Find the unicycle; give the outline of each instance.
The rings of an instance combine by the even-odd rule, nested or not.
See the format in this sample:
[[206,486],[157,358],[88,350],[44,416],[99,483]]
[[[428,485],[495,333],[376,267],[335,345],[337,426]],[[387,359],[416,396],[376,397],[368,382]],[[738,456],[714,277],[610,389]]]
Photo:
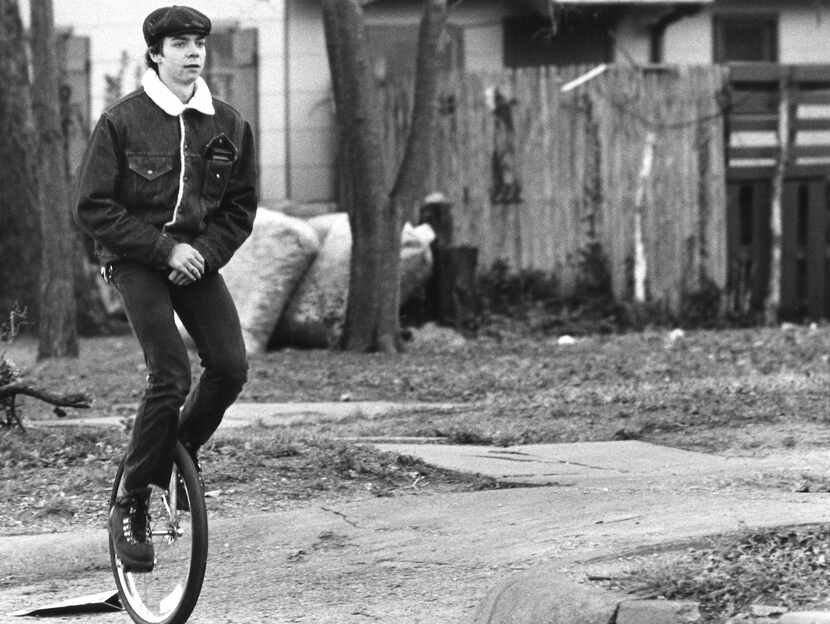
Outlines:
[[[122,605],[136,624],[183,624],[193,611],[201,590],[206,567],[208,544],[208,528],[204,494],[196,468],[190,456],[181,444],[177,444],[169,486],[166,490],[153,486],[149,505],[151,536],[155,552],[155,566],[150,573],[127,572],[116,555],[112,539],[109,540],[110,563]],[[114,504],[123,471],[123,461],[117,472],[110,498],[110,505]],[[186,496],[186,504],[178,498]]]

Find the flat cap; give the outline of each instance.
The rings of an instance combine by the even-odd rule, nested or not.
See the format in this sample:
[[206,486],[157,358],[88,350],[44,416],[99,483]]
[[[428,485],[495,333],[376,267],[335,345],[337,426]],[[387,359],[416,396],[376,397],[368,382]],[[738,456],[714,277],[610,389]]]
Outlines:
[[164,37],[187,33],[194,33],[206,36],[211,32],[211,20],[205,15],[197,10],[190,7],[173,5],[169,7],[163,7],[155,10],[146,17],[143,26],[143,34],[148,47]]

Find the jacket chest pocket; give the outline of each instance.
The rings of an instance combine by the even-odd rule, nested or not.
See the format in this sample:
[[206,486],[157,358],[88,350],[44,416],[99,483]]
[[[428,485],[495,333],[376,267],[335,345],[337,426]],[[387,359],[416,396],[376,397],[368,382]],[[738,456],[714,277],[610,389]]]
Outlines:
[[213,208],[219,205],[224,194],[230,177],[233,162],[222,159],[209,159],[205,161],[205,175],[202,192],[203,197],[207,204],[208,208]]
[[127,154],[127,164],[129,169],[130,191],[140,204],[156,204],[163,200],[164,196],[175,190],[175,182],[173,174],[174,168],[174,158],[169,155],[141,154]]

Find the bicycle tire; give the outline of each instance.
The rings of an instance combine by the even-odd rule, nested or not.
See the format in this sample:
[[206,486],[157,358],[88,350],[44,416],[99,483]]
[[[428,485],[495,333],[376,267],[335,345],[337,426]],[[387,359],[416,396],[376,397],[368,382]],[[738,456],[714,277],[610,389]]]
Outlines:
[[[208,527],[204,493],[197,470],[190,456],[181,444],[177,444],[174,455],[174,468],[170,486],[166,491],[153,487],[151,499],[163,503],[161,518],[150,519],[156,556],[156,562],[153,572],[142,574],[125,571],[116,555],[112,539],[109,539],[110,564],[122,605],[136,624],[184,624],[191,615],[200,594],[206,569],[208,549]],[[175,487],[177,470],[183,481],[189,507],[188,511],[177,510],[174,498],[172,514],[163,515],[170,510],[170,498],[168,492]],[[110,507],[114,504],[124,467],[122,460],[116,474],[110,497]],[[168,588],[163,585],[169,582],[163,574],[179,580],[178,584]],[[174,561],[172,553],[174,545],[178,547],[178,560]],[[162,520],[167,523],[163,530],[157,527]],[[166,503],[160,499],[167,495]]]

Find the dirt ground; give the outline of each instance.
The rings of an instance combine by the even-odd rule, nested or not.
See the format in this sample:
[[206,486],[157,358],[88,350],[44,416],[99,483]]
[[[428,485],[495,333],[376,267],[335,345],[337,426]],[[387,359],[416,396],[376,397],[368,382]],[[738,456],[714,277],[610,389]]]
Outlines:
[[[761,489],[753,477],[764,465],[742,464],[741,473],[650,474],[586,481],[571,485],[376,498],[364,495],[349,499],[304,501],[287,510],[262,513],[252,509],[236,517],[211,517],[211,550],[206,586],[192,621],[196,624],[239,624],[268,621],[314,624],[355,624],[366,621],[394,624],[471,623],[480,602],[510,576],[542,564],[547,574],[584,581],[586,562],[596,573],[598,559],[639,549],[680,542],[742,525],[765,526],[830,520],[829,495]],[[0,538],[0,576],[7,580],[0,588],[0,623],[4,614],[36,602],[102,590],[113,585],[106,565],[105,532],[80,529],[71,533],[27,538]],[[54,620],[90,624],[124,623],[124,615],[95,615]],[[805,460],[827,469],[825,454],[815,453]],[[781,461],[798,467],[802,459],[789,455]]]
[[[407,353],[395,356],[317,351],[284,350],[251,357],[250,379],[240,401],[438,401],[456,404],[457,409],[411,409],[378,420],[357,412],[350,418],[254,430],[207,447],[204,459],[227,514],[251,505],[260,510],[278,509],[321,496],[352,496],[368,490],[377,497],[398,491],[466,490],[499,486],[398,463],[396,458],[380,458],[336,437],[430,436],[457,443],[509,445],[527,443],[625,439],[639,439],[675,447],[737,455],[763,455],[774,451],[825,447],[830,439],[826,401],[830,375],[830,326],[686,332],[681,336],[664,331],[579,338],[574,344],[562,345],[557,338],[504,333],[467,340],[448,330],[429,328],[416,333]],[[0,434],[0,495],[11,502],[0,511],[0,535],[60,528],[100,521],[98,515],[83,512],[105,494],[142,389],[145,368],[134,338],[128,335],[83,340],[80,360],[34,361],[35,341],[25,338],[3,348],[22,370],[26,381],[59,392],[85,391],[94,397],[93,407],[82,415],[122,417],[125,431],[81,432],[18,439]],[[45,404],[25,398],[21,411],[25,422],[55,417]],[[269,504],[249,501],[259,486],[267,489]],[[821,477],[813,476],[813,488],[822,488]]]
[[[217,526],[245,526],[252,511],[279,520],[267,534],[277,540],[282,522],[298,522],[293,532],[309,529],[290,543],[320,565],[304,571],[281,560],[261,563],[285,578],[270,577],[267,586],[246,594],[248,614],[253,619],[257,602],[273,604],[274,592],[284,592],[292,608],[268,614],[286,621],[456,622],[469,615],[477,598],[496,573],[522,569],[553,553],[544,540],[567,544],[568,534],[547,536],[492,565],[460,558],[458,562],[413,559],[417,564],[400,563],[398,553],[444,529],[426,518],[441,516],[434,505],[450,506],[462,497],[511,494],[494,483],[484,484],[432,473],[429,487],[412,487],[425,467],[395,467],[397,459],[356,454],[351,443],[332,442],[343,436],[431,436],[454,442],[498,445],[586,440],[638,439],[681,448],[753,457],[820,449],[830,441],[826,403],[829,380],[830,326],[686,332],[681,336],[664,331],[579,338],[574,344],[561,344],[556,336],[526,336],[503,332],[468,341],[439,329],[416,332],[408,353],[394,356],[287,350],[254,357],[243,401],[322,401],[343,400],[438,401],[459,404],[453,410],[410,410],[382,420],[362,417],[249,431],[232,444],[218,444],[207,449],[206,463],[222,493],[215,510]],[[42,530],[94,527],[101,518],[78,516],[77,509],[106,494],[112,463],[126,434],[114,431],[86,441],[83,454],[58,451],[77,447],[77,433],[65,444],[52,440],[43,452],[31,443],[9,443],[9,434],[0,433],[0,472],[3,500],[12,501],[0,519],[0,536]],[[80,361],[33,361],[34,343],[22,339],[5,350],[32,383],[57,391],[87,391],[96,398],[89,415],[121,416],[126,428],[140,395],[145,369],[132,336],[117,336],[83,341]],[[344,589],[334,595],[313,597],[315,592],[332,591],[331,568],[351,545],[338,529],[309,521],[324,506],[365,504],[370,513],[403,495],[413,509],[423,509],[416,534],[395,533],[396,542],[378,558],[358,553],[339,581]],[[747,473],[735,486],[759,500],[792,496],[806,481],[811,492],[827,491],[824,473]],[[82,575],[60,576],[29,589],[17,578],[0,579],[4,595],[96,587],[109,573],[92,562]],[[211,557],[228,576],[208,581],[233,589],[233,565],[246,565],[221,546]],[[229,605],[207,601],[197,622],[246,622],[231,613]],[[45,406],[27,399],[22,412],[27,422],[54,417]],[[253,485],[264,478],[275,483],[266,503]],[[241,476],[237,469],[253,456],[264,458]],[[29,501],[9,484],[32,486]],[[341,602],[329,613],[306,611]],[[450,543],[440,540],[432,546],[439,551]],[[426,615],[417,605],[432,600]],[[383,534],[382,528],[372,531],[372,540]],[[322,474],[323,465],[336,469]],[[243,530],[262,531],[262,525]]]

